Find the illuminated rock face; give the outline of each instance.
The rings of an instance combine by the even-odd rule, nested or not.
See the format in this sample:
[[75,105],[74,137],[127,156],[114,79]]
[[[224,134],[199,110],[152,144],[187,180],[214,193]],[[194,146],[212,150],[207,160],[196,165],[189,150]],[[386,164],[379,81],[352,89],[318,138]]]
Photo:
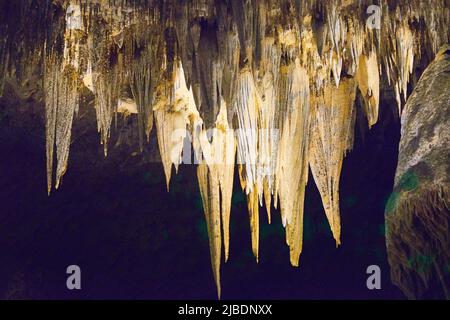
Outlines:
[[271,204],[280,209],[292,265],[297,266],[302,249],[303,205],[309,167],[320,192],[325,213],[337,245],[341,243],[340,234],[339,181],[344,155],[352,148],[356,95],[361,95],[369,127],[377,122],[382,77],[393,88],[400,113],[406,100],[409,80],[421,60],[430,60],[441,45],[449,41],[450,10],[444,0],[426,1],[382,1],[379,7],[368,1],[283,1],[279,0],[253,1],[186,1],[56,0],[37,5],[30,0],[13,1],[1,0],[0,17],[4,22],[0,30],[0,94],[5,78],[29,79],[34,74],[43,74],[46,110],[47,159],[48,192],[58,187],[67,167],[71,138],[71,127],[82,101],[93,99],[98,131],[106,156],[112,125],[118,116],[136,115],[141,151],[155,124],[168,190],[173,166],[177,169],[183,158],[192,156],[182,147],[187,138],[193,143],[191,149],[199,161],[198,177],[209,234],[212,264],[219,295],[222,241],[227,261],[229,253],[229,227],[234,169],[238,168],[241,186],[247,195],[253,252],[257,260],[259,252],[259,206],[266,205],[269,216]]
[[399,157],[395,180],[395,186],[386,209],[386,241],[393,282],[400,287],[409,298],[421,298],[432,292],[440,292],[442,296],[449,298],[450,234],[450,172],[449,168],[450,150],[450,89],[450,47],[448,46],[440,51],[433,62],[424,72],[403,110],[402,119],[402,137],[400,143]]

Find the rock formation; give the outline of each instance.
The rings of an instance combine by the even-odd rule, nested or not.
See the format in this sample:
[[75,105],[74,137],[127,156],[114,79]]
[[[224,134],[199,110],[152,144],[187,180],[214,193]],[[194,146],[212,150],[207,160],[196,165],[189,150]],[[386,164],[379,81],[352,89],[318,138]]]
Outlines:
[[[253,253],[258,261],[259,249],[259,206],[266,205],[270,221],[271,204],[280,209],[292,265],[297,267],[302,249],[303,205],[309,168],[319,189],[325,212],[337,246],[340,242],[339,177],[345,154],[352,148],[356,97],[360,94],[369,127],[377,122],[382,77],[394,89],[399,114],[407,98],[408,85],[416,69],[435,55],[441,45],[449,42],[450,8],[445,0],[424,1],[420,0],[379,1],[374,5],[372,1],[204,0],[181,1],[163,0],[86,0],[18,1],[0,0],[0,95],[5,81],[14,78],[21,84],[31,79],[41,79],[45,94],[48,192],[59,187],[68,165],[72,123],[77,120],[79,110],[93,101],[100,141],[107,156],[113,126],[119,117],[137,117],[139,142],[141,151],[155,126],[168,190],[172,173],[186,158],[198,163],[198,177],[209,234],[212,264],[219,295],[222,241],[226,260],[229,255],[229,225],[234,168],[238,169],[241,185],[247,196]],[[432,194],[420,196],[427,199],[443,197],[435,187]],[[187,139],[193,147],[185,149]]]
[[393,282],[401,288],[409,298],[417,298],[426,297],[433,289],[449,299],[450,235],[450,166],[450,107],[450,46],[445,46],[437,55],[435,59],[424,72],[408,100],[402,114],[402,129],[398,165],[396,173],[394,190],[386,207],[386,241]]

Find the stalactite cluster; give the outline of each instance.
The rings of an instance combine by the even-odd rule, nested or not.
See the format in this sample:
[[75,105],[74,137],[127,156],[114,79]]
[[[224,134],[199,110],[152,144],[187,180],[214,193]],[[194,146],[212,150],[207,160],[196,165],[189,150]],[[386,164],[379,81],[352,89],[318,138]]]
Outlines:
[[175,1],[129,0],[94,0],[13,1],[1,0],[0,5],[0,62],[0,91],[8,76],[24,79],[32,72],[43,73],[46,113],[48,191],[59,186],[68,164],[72,125],[79,106],[81,93],[94,96],[99,136],[106,156],[112,124],[119,113],[133,114],[138,118],[139,142],[142,149],[155,125],[168,190],[173,166],[177,169],[186,155],[183,147],[187,138],[192,144],[194,157],[198,163],[198,178],[209,235],[212,265],[219,296],[222,243],[227,261],[229,254],[229,227],[234,169],[238,169],[241,186],[247,196],[253,253],[258,260],[259,242],[259,206],[266,205],[269,223],[271,204],[280,209],[292,265],[297,266],[302,249],[303,207],[309,168],[319,189],[323,204],[336,244],[340,244],[339,179],[345,153],[352,148],[356,95],[361,95],[369,127],[377,123],[380,98],[380,77],[386,77],[395,91],[399,110],[406,99],[408,84],[416,62],[423,56],[433,57],[440,45],[449,41],[449,9],[444,0],[422,1],[368,1],[208,0]]

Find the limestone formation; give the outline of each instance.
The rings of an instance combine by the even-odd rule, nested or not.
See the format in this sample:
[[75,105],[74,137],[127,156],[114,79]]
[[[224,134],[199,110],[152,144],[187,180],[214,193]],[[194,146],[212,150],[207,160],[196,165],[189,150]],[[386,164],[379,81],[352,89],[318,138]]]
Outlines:
[[[20,0],[0,0],[0,95],[5,79],[15,78],[19,81],[38,75],[42,80],[45,93],[48,193],[59,186],[69,165],[71,129],[81,102],[88,98],[93,101],[99,138],[107,155],[111,133],[120,117],[137,117],[140,151],[155,128],[168,190],[173,172],[186,159],[195,158],[198,163],[198,177],[210,242],[212,267],[220,296],[220,269],[223,242],[225,261],[229,256],[229,227],[234,170],[236,163],[242,188],[247,195],[253,254],[259,259],[259,207],[265,205],[270,223],[272,206],[280,209],[292,265],[298,266],[302,249],[304,200],[309,168],[319,189],[325,212],[337,246],[341,243],[340,231],[339,178],[345,155],[352,147],[355,118],[355,98],[360,94],[369,127],[378,121],[381,79],[386,79],[395,92],[399,114],[407,98],[409,84],[416,67],[434,56],[441,45],[449,42],[450,9],[446,0],[380,0],[376,6],[369,0],[292,1],[286,0],[56,0],[42,1]],[[443,212],[446,183],[420,176],[423,181],[419,200],[401,200],[400,206],[425,206],[426,212],[437,208]],[[435,166],[423,157],[428,156],[427,143],[412,139],[423,153],[415,155],[411,149],[401,153],[397,182],[405,171],[421,163]],[[435,126],[441,136],[428,130],[431,146],[445,145],[445,118]],[[415,121],[410,110],[415,108],[418,97],[410,99],[403,117],[404,121]],[[404,132],[417,133],[420,128],[404,123]],[[401,284],[404,272],[394,268],[394,275]],[[445,160],[440,159],[434,170],[444,170]],[[407,217],[411,217],[413,209],[397,209]],[[432,100],[434,105],[448,111],[444,102]],[[403,223],[392,218],[393,227]],[[193,148],[185,148],[187,140]],[[423,83],[419,90],[428,90]],[[396,244],[391,237],[390,248]]]
[[441,292],[441,296],[449,297],[450,235],[450,130],[450,47],[446,46],[437,54],[435,59],[424,72],[407,102],[402,113],[402,123],[398,165],[396,173],[394,190],[386,208],[386,243],[393,282],[400,287],[409,298],[424,298],[431,292]]

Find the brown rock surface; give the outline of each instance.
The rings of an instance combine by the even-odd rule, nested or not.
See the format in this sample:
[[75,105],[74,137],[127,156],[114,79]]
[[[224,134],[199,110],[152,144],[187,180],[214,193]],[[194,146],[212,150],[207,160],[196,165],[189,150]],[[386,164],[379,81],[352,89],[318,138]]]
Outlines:
[[386,208],[387,247],[392,279],[394,283],[400,287],[409,298],[427,297],[427,291],[441,291],[442,296],[449,298],[450,268],[450,232],[449,228],[450,214],[450,92],[450,46],[441,49],[435,59],[425,71],[407,102],[403,111],[399,157],[394,189]]

